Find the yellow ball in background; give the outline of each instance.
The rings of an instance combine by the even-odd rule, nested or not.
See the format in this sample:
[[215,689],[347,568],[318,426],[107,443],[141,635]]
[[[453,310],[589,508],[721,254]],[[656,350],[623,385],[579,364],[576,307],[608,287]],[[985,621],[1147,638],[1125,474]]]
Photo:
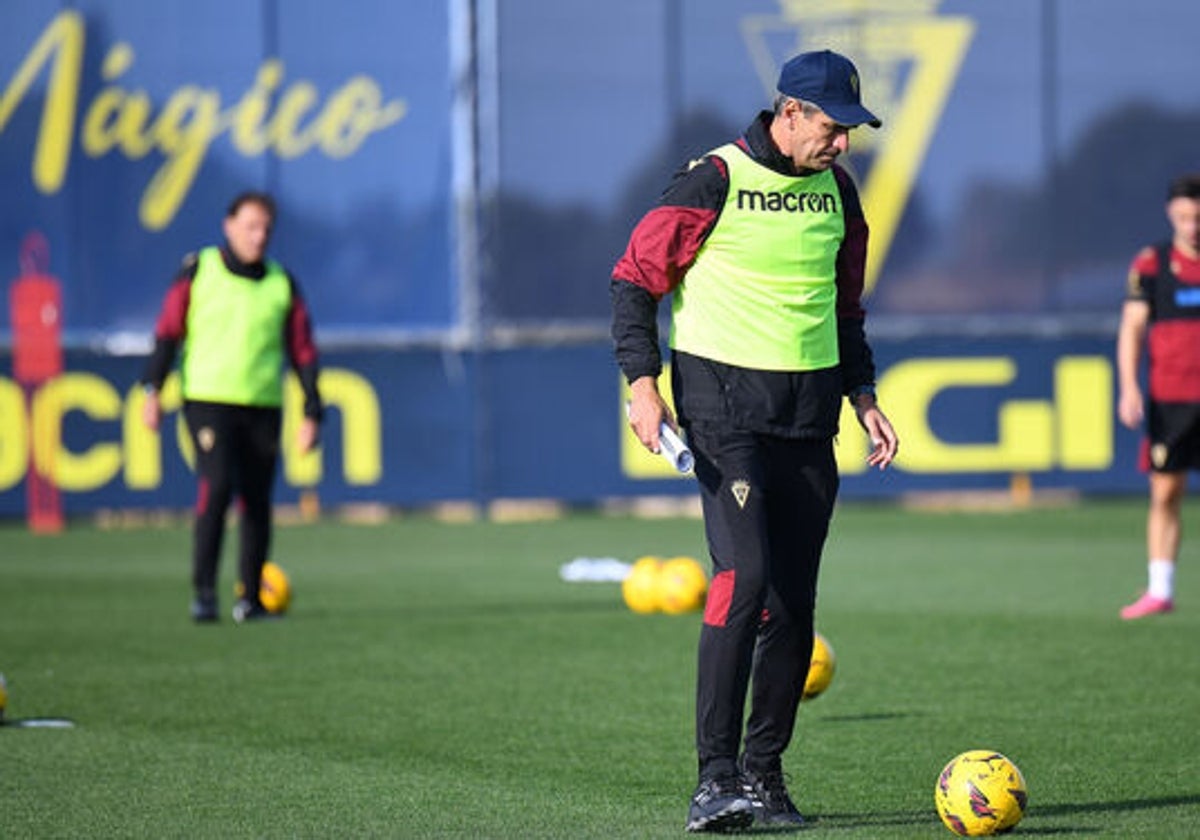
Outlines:
[[[263,565],[260,582],[259,599],[264,608],[269,612],[275,614],[282,614],[289,608],[292,597],[292,592],[290,580],[282,568],[276,563],[269,561]],[[239,598],[243,597],[244,589],[242,584],[239,580],[234,587],[235,597]]]
[[280,566],[272,562],[268,562],[263,566],[260,588],[260,600],[263,605],[270,613],[279,614],[286,612],[290,605],[292,594],[291,584],[287,575]]
[[829,686],[833,678],[836,667],[836,659],[833,649],[825,637],[818,633],[814,636],[814,643],[810,665],[802,695],[802,700],[810,700],[822,694]]
[[622,596],[627,607],[633,612],[643,614],[656,612],[659,605],[659,578],[662,564],[660,558],[653,556],[645,556],[635,561],[628,574],[622,582]]
[[703,606],[708,584],[708,580],[702,567],[693,557],[679,556],[666,560],[660,569],[658,593],[659,607],[664,613],[675,615],[698,610]]

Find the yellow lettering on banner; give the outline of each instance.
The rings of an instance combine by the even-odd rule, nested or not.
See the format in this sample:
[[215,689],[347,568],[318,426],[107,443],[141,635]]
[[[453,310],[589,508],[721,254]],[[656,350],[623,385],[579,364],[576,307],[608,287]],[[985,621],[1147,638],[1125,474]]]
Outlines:
[[[246,156],[256,156],[272,150],[283,159],[300,156],[315,146],[332,159],[353,156],[369,136],[405,118],[408,104],[402,99],[386,101],[377,81],[365,75],[352,76],[322,104],[316,86],[302,79],[283,89],[284,64],[276,58],[262,62],[251,87],[231,108],[223,111],[220,95],[214,88],[185,84],[172,92],[155,118],[151,98],[144,90],[129,90],[116,83],[134,65],[135,53],[130,45],[120,41],[110,48],[101,65],[102,86],[84,111],[81,129],[80,148],[91,158],[116,150],[133,161],[158,151],[165,159],[143,193],[138,218],[146,228],[159,231],[171,223],[189,193],[213,143],[227,129],[234,149]],[[34,155],[34,183],[43,194],[54,194],[62,187],[70,155],[80,87],[85,43],[84,21],[77,11],[61,11],[48,25],[0,97],[0,133],[45,66],[52,68]],[[311,119],[303,128],[299,123],[311,112]],[[272,116],[271,102],[278,100],[279,106]]]
[[69,491],[88,490],[103,486],[113,479],[121,469],[121,445],[114,443],[96,443],[81,453],[73,453],[62,445],[62,419],[69,411],[81,411],[93,420],[117,420],[121,418],[121,400],[119,394],[109,383],[97,376],[86,373],[65,373],[48,381],[40,387],[33,399],[32,421],[34,458],[39,471],[50,477],[59,488]]
[[25,398],[22,388],[9,379],[0,378],[0,418],[4,418],[0,425],[0,491],[8,490],[15,486],[24,478],[29,462],[28,422]]
[[75,11],[62,11],[51,21],[22,63],[0,98],[0,133],[42,69],[53,60],[33,161],[33,182],[45,194],[55,194],[63,184],[70,155],[84,53],[85,38],[83,16]]
[[[1102,356],[1061,356],[1053,366],[1053,398],[1041,400],[1015,399],[1000,402],[997,412],[997,441],[981,443],[949,443],[936,436],[929,418],[935,399],[944,391],[967,388],[994,389],[1011,385],[1018,376],[1017,362],[1009,357],[918,358],[902,361],[884,371],[878,382],[880,404],[902,439],[896,469],[915,474],[948,474],[978,472],[1024,472],[1060,469],[1077,471],[1109,469],[1113,463],[1113,377],[1111,360]],[[852,407],[844,401],[840,416],[836,453],[841,474],[849,476],[867,473],[868,442]],[[635,479],[679,477],[664,460],[645,451],[628,427],[622,407],[620,420],[622,473]],[[621,406],[630,396],[624,383],[621,392]],[[669,384],[669,374],[661,379]]]
[[259,68],[254,84],[243,96],[234,109],[235,116],[230,120],[230,138],[236,148],[246,155],[255,156],[264,153],[272,143],[266,127],[266,118],[271,106],[271,98],[281,83],[283,76],[283,63],[276,59],[267,59]]
[[[369,381],[358,374],[342,369],[326,369],[320,373],[319,388],[326,407],[337,407],[342,423],[342,449],[343,475],[347,484],[365,486],[377,483],[382,476],[381,415],[377,396]],[[309,487],[316,485],[321,477],[322,459],[319,451],[299,454],[294,445],[296,433],[303,416],[303,394],[297,378],[293,375],[288,377],[284,419],[284,474],[290,486]]]
[[406,105],[402,102],[384,104],[380,88],[371,78],[362,75],[353,77],[334,93],[320,119],[319,143],[322,150],[331,158],[345,158],[353,154],[371,134],[403,118],[406,112]]
[[[141,421],[145,397],[141,387],[133,387],[123,396],[107,381],[91,373],[66,373],[43,384],[32,398],[32,425],[27,418],[24,391],[11,380],[0,376],[0,492],[23,481],[33,452],[33,462],[64,491],[98,490],[123,472],[124,484],[132,490],[152,490],[161,486],[163,475],[163,434],[173,426],[176,445],[186,464],[194,470],[195,454],[181,409],[183,403],[179,376],[175,371],[166,379],[159,395],[164,419],[159,432],[148,430]],[[382,424],[378,397],[369,380],[353,372],[335,368],[322,371],[320,385],[326,404],[338,410],[342,423],[343,480],[349,485],[364,486],[378,483],[382,476]],[[294,447],[296,429],[303,414],[303,394],[295,374],[289,374],[285,383],[283,460],[285,477],[294,486],[313,486],[322,478],[321,452],[300,455]],[[119,421],[121,443],[98,441],[80,453],[67,450],[62,441],[63,417],[76,410],[96,421]]]
[[1057,420],[1057,441],[1060,465],[1067,470],[1100,470],[1109,468],[1113,464],[1114,406],[1113,380],[1109,360],[1102,357],[1084,357],[1068,356],[1059,360],[1055,367],[1055,409]]
[[1049,469],[1053,463],[1053,412],[1046,402],[1010,401],[1000,406],[998,442],[985,444],[948,444],[938,439],[929,426],[928,409],[937,393],[949,387],[996,387],[1010,384],[1016,378],[1016,364],[1011,358],[971,358],[904,361],[890,368],[878,387],[881,404],[902,437],[903,444],[896,463],[904,470],[915,473],[996,471]]
[[[159,399],[164,419],[159,431],[152,431],[145,426],[141,417],[146,397],[141,387],[135,386],[127,394],[122,420],[122,431],[125,448],[124,479],[127,487],[137,490],[148,490],[158,488],[162,482],[162,457],[161,430],[166,424],[165,417],[179,411],[182,404],[180,381],[177,373],[172,373],[164,382],[159,394]],[[187,446],[185,460],[192,465],[190,440],[185,432],[183,439]],[[175,422],[176,431],[186,430],[182,423]]]
[[[1017,376],[1016,361],[1006,357],[907,360],[889,368],[879,383],[880,402],[903,441],[896,464],[901,470],[924,474],[978,472],[1042,471],[1059,467],[1071,470],[1104,469],[1112,464],[1112,380],[1110,362],[1102,357],[1065,357],[1054,364],[1054,400],[1010,400],[1000,404],[997,420],[998,438],[995,443],[945,443],[930,429],[929,410],[938,393],[951,388],[995,388],[1011,384]],[[862,472],[861,462],[866,456],[866,445],[851,438],[851,445],[838,452],[847,473]],[[852,412],[843,412],[842,427],[844,437],[849,423],[857,425]]]
[[315,141],[315,128],[311,126],[302,130],[299,124],[306,113],[313,109],[318,99],[318,94],[314,85],[302,82],[291,86],[282,97],[274,119],[269,126],[268,137],[280,157],[284,159],[295,158],[307,152]]

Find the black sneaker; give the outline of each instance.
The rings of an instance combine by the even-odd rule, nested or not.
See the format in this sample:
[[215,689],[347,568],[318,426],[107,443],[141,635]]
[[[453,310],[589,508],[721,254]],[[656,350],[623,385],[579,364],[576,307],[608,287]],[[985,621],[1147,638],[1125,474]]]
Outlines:
[[218,621],[218,613],[217,604],[215,598],[196,597],[191,604],[191,616],[194,622],[199,623],[212,623]]
[[780,827],[801,827],[805,822],[789,795],[782,770],[774,770],[763,772],[756,772],[748,768],[743,761],[741,768],[742,788],[746,796],[752,803],[755,823],[763,826]]
[[754,822],[753,804],[744,794],[739,778],[731,776],[702,780],[692,796],[686,828],[687,832],[703,832],[722,833],[747,828]]
[[249,601],[245,599],[240,599],[235,604],[232,611],[233,620],[238,623],[266,620],[279,619],[280,615],[269,611],[260,603]]

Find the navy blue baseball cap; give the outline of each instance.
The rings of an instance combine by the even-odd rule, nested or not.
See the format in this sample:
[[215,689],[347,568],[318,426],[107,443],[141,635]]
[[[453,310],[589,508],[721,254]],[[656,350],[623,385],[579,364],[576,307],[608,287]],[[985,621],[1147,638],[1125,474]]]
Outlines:
[[777,88],[780,93],[793,98],[814,104],[838,124],[849,126],[856,126],[864,123],[878,129],[882,122],[861,104],[859,78],[855,65],[847,58],[829,50],[800,53],[788,61],[782,67]]

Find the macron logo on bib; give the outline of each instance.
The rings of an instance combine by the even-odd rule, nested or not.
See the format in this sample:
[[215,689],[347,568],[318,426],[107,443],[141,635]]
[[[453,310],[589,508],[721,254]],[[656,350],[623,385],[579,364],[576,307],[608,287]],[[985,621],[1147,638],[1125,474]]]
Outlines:
[[825,192],[786,192],[739,189],[737,193],[737,209],[764,212],[775,212],[833,214],[839,213],[837,199],[833,194]]

